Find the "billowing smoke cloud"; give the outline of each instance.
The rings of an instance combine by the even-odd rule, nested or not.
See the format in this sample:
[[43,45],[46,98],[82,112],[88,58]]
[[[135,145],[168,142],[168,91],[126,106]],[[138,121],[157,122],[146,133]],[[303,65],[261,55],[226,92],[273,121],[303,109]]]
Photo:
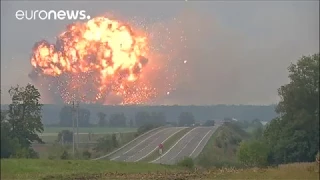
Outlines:
[[[127,2],[123,3],[117,2],[85,2],[81,3],[75,2],[49,2],[43,3],[35,2],[10,1],[1,3],[4,10],[1,23],[6,25],[1,27],[2,41],[6,43],[2,47],[1,60],[1,74],[2,78],[1,85],[4,92],[13,85],[26,83],[30,80],[26,75],[30,66],[29,55],[32,44],[41,38],[49,39],[60,33],[62,29],[69,21],[17,21],[12,13],[19,9],[43,9],[49,6],[53,9],[85,9],[90,6],[87,14],[103,13],[111,10],[123,15],[124,19],[135,16],[148,17],[156,20],[148,21],[145,26],[150,37],[154,33],[151,44],[162,53],[146,56],[149,60],[143,71],[142,77],[148,77],[151,82],[159,82],[151,87],[163,87],[160,82],[170,79],[176,79],[169,91],[167,87],[163,88],[162,94],[170,93],[165,96],[157,96],[154,103],[170,104],[265,104],[278,102],[276,89],[288,82],[286,69],[291,62],[295,62],[301,56],[315,53],[319,51],[319,1],[251,2],[194,2],[190,1],[178,3],[166,2],[160,3],[142,2],[136,7],[136,2],[129,6]],[[55,95],[46,95],[42,89],[42,101],[47,102],[58,99]],[[10,101],[8,94],[3,92],[1,100],[6,102]],[[158,62],[163,68],[158,71]],[[112,99],[118,99],[117,95],[112,95]]]
[[[85,23],[70,24],[65,32],[59,35],[56,44],[51,44],[46,41],[41,41],[36,43],[33,49],[33,54],[31,58],[31,63],[33,67],[32,71],[29,76],[35,83],[43,87],[47,87],[45,91],[52,97],[60,96],[63,102],[67,103],[76,100],[85,103],[103,103],[107,100],[108,103],[136,104],[143,103],[151,99],[155,94],[155,89],[149,86],[148,82],[144,81],[140,78],[143,68],[147,65],[149,60],[145,57],[148,53],[146,38],[133,31],[131,27],[116,21],[103,17],[97,17]],[[117,100],[113,100],[115,95]]]

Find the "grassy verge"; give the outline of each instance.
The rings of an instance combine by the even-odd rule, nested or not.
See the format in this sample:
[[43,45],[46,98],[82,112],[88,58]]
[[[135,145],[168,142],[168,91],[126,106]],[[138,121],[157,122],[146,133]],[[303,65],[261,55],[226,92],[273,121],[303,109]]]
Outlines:
[[52,160],[30,159],[11,159],[5,160],[1,159],[1,180],[6,180],[23,179],[25,180],[42,179],[45,177],[53,179],[59,179],[64,176],[67,177],[73,175],[73,174],[81,176],[85,174],[88,175],[106,173],[110,172],[127,173],[142,173],[160,171],[168,171],[179,170],[179,168],[172,167],[168,166],[144,163],[125,163],[106,161],[79,160]]
[[[107,135],[111,135],[111,133],[106,133],[108,134],[103,133],[99,133],[91,134],[89,139],[89,134],[87,133],[79,133],[79,142],[82,143],[93,143],[97,142],[98,139],[103,137]],[[39,136],[45,143],[53,143],[57,140],[58,136],[58,134],[43,134]],[[135,134],[136,132],[132,131],[134,132],[124,132],[116,133],[117,135],[122,137],[123,136],[130,135],[130,136]]]
[[217,129],[211,137],[206,145],[203,150],[195,160],[196,164],[205,167],[213,167],[211,166],[220,167],[238,167],[242,166],[238,162],[236,157],[236,153],[238,145],[241,141],[250,137],[250,135],[246,132],[236,125],[232,123],[225,123]]
[[143,163],[132,163],[105,161],[79,160],[49,160],[17,159],[1,159],[1,180],[37,180],[41,179],[52,180],[65,180],[70,179],[93,180],[122,179],[120,180],[131,179],[129,180],[142,179],[169,180],[174,179],[194,180],[207,179],[239,179],[243,180],[250,179],[304,179],[316,180],[319,179],[319,165],[315,163],[299,163],[284,165],[282,165],[276,168],[266,168],[260,169],[256,168],[246,169],[233,169],[229,168],[200,170],[187,170],[177,166]]
[[243,180],[250,179],[276,179],[280,180],[287,179],[293,179],[315,180],[319,179],[319,165],[315,163],[292,163],[294,164],[281,165],[276,168],[266,168],[260,169],[256,168],[246,169],[226,169],[228,168],[216,170],[212,174],[211,172],[210,178],[215,179],[239,179]]
[[[93,134],[91,135],[91,139],[89,139],[89,134],[86,134],[82,133],[84,134],[79,134],[79,142],[96,142],[97,140],[98,139],[106,135],[108,134],[97,134],[99,133]],[[43,134],[39,136],[44,142],[49,143],[53,143],[57,140],[58,136],[58,134]]]
[[[174,145],[174,143],[180,139],[184,135],[192,129],[193,128],[188,128],[184,129],[175,134],[165,142],[164,141],[163,147],[164,145],[163,153],[164,153],[168,150],[169,150],[170,147]],[[153,160],[154,160],[159,157],[159,154],[157,150],[153,152],[150,155],[140,161],[144,162],[149,162]]]
[[[60,157],[61,153],[65,150],[66,150],[70,153],[72,153],[72,144],[68,144],[62,145],[58,143],[54,143],[54,142],[57,138],[56,136],[53,141],[49,142],[44,139],[43,140],[47,143],[45,144],[33,144],[32,147],[33,147],[35,151],[39,153],[40,158],[44,158],[47,159],[50,157]],[[89,140],[85,141],[87,139],[80,139],[80,142],[83,142],[79,144],[79,152],[82,152],[86,150],[90,151],[92,153],[92,157],[98,157],[104,155],[109,152],[96,152],[92,149],[97,145],[97,139],[106,136],[111,136],[111,134],[102,134],[98,136],[97,134],[93,136],[92,136],[90,142]],[[121,133],[117,134],[117,138],[118,140],[119,146],[121,146],[129,142],[135,138],[135,132],[130,132],[126,133]],[[111,149],[110,152],[113,150],[115,149]]]

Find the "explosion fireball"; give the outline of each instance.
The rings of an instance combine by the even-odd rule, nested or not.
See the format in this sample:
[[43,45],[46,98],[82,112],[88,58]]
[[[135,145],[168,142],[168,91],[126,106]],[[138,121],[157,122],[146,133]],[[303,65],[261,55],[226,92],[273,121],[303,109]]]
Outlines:
[[69,25],[64,32],[58,36],[56,44],[51,44],[46,41],[41,41],[35,44],[31,58],[32,72],[29,76],[34,80],[38,78],[44,79],[48,84],[49,90],[59,95],[65,103],[69,103],[75,99],[83,103],[104,103],[110,94],[114,94],[121,98],[121,104],[140,104],[149,101],[157,95],[156,88],[152,87],[151,83],[142,77],[142,73],[149,61],[148,56],[149,50],[147,37],[140,32],[136,31],[128,25],[121,22],[103,17],[96,17],[84,23],[77,23]]

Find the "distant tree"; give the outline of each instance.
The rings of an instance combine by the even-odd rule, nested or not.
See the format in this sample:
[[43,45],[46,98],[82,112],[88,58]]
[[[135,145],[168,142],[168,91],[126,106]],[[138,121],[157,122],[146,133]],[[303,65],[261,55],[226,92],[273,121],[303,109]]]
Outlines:
[[178,126],[177,122],[168,122],[165,124],[170,125],[175,127]]
[[213,120],[208,120],[202,125],[205,126],[214,126],[215,125],[215,121]]
[[166,124],[166,117],[164,113],[165,112],[151,112],[153,113],[145,112],[141,111],[136,113],[135,118],[136,126],[140,127],[143,126],[147,125],[152,124],[155,126],[161,126]]
[[[59,116],[60,116],[60,120],[59,125],[62,127],[72,127],[73,123],[73,115],[76,119],[77,114],[78,116],[78,122],[79,127],[88,127],[91,125],[90,122],[90,111],[86,109],[80,108],[78,113],[76,108],[73,109],[71,106],[64,106],[61,110]],[[76,122],[74,118],[74,122],[76,126]],[[71,113],[73,112],[74,114]]]
[[125,117],[124,113],[114,113],[116,114],[111,114],[109,121],[109,125],[112,127],[126,127],[126,115]]
[[155,124],[147,124],[140,126],[138,129],[136,135],[135,133],[135,137],[136,137],[145,133],[155,128],[159,127],[159,125]]
[[277,164],[284,163],[314,161],[314,158],[319,149],[319,53],[309,56],[303,56],[296,64],[292,64],[288,67],[290,80],[289,84],[284,85],[279,88],[278,93],[281,100],[277,106],[276,110],[279,116],[266,125],[266,128],[263,135],[271,150],[269,162]]
[[60,142],[64,144],[65,143],[72,143],[73,141],[73,132],[69,130],[62,130],[62,131],[58,133],[58,142]]
[[129,121],[130,125],[130,127],[134,127],[134,123],[133,119],[130,119],[130,123]]
[[87,109],[82,108],[80,109],[79,110],[79,126],[82,127],[89,127],[91,126],[90,121],[90,116],[91,114],[89,110]]
[[62,108],[59,115],[60,117],[59,125],[62,127],[72,127],[73,123],[72,114],[72,107],[66,106],[62,107]]
[[178,126],[177,122],[172,122],[171,124],[176,127],[177,126]]
[[96,147],[95,145],[94,150],[97,152],[101,152],[106,153],[111,151],[116,148],[117,148],[118,144],[115,134],[113,137],[113,135],[109,136],[111,135],[107,135],[103,137],[98,139],[97,142]]
[[140,111],[142,112],[138,112],[135,114],[135,118],[136,126],[138,126],[139,127],[144,125],[149,124],[151,123],[150,118],[151,120],[150,114],[147,112]]
[[37,157],[37,155],[31,147],[31,143],[35,141],[43,143],[42,139],[40,138],[38,134],[43,132],[43,126],[41,118],[42,118],[41,114],[42,106],[39,101],[40,99],[40,94],[38,90],[31,84],[27,84],[27,87],[21,87],[17,85],[16,87],[12,87],[9,91],[10,97],[11,95],[12,102],[9,106],[9,110],[1,114],[1,158],[7,158],[11,156],[28,158]]
[[236,124],[243,129],[246,129],[250,127],[251,125],[252,127],[252,121],[244,120],[240,120],[238,121],[234,121],[232,122]]
[[264,131],[263,127],[258,127],[254,129],[252,133],[254,139],[258,140],[262,138],[263,134],[263,129]]
[[101,127],[103,127],[107,126],[106,114],[102,112],[99,112],[97,115],[99,119],[98,125]]
[[7,116],[7,111],[2,110],[1,113],[1,158],[7,158],[11,156],[12,155],[16,154],[16,153],[21,147],[21,145],[19,143],[17,138],[11,136],[11,126],[8,121]]
[[166,117],[164,113],[162,112],[152,112],[150,116],[150,119],[151,123],[161,126],[166,124]]
[[257,119],[252,120],[250,124],[250,126],[255,128],[259,128],[263,127],[263,125],[260,120],[256,118]]
[[185,125],[189,126],[193,124],[195,124],[195,119],[192,113],[190,112],[182,112],[179,116],[178,122],[179,126],[185,126]]

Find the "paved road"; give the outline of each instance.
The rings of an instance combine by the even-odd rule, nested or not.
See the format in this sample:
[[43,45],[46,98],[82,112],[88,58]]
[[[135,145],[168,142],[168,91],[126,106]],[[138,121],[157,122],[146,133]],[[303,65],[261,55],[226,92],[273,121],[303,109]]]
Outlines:
[[214,132],[219,126],[215,126],[213,127],[197,127],[193,129],[187,133],[180,139],[165,153],[159,158],[153,161],[152,162],[152,163],[173,164],[177,163],[181,160],[186,156],[194,158],[199,155],[202,150]]
[[109,157],[111,160],[118,161],[122,161],[133,162],[138,161],[142,159],[152,153],[152,151],[157,149],[157,146],[161,143],[162,143],[176,133],[185,128],[183,127],[170,127],[166,128],[163,128],[153,132],[149,134],[145,137],[140,139],[140,140],[133,143],[122,149]]
[[166,127],[158,127],[160,128],[153,129],[143,134],[136,138],[132,141],[123,146],[115,151],[103,156],[93,159],[93,160],[110,159],[114,158],[115,157],[120,156],[123,152],[128,150],[133,147],[137,145],[136,144],[143,141],[151,136],[156,133],[164,129]]

